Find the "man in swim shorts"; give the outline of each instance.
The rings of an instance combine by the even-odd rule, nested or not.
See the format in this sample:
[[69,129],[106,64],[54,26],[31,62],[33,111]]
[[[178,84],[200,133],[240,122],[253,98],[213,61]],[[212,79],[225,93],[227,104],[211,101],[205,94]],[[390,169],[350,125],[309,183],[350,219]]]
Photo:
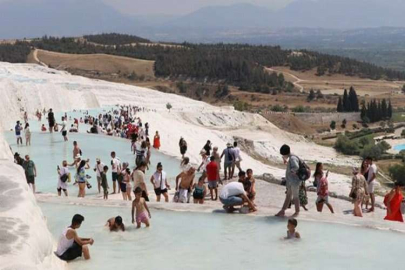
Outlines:
[[[191,194],[191,189],[193,185],[195,174],[195,168],[191,167],[188,171],[184,172],[183,170],[176,178],[176,189],[179,193],[178,202],[185,203],[189,203],[189,199]],[[180,181],[181,179],[180,184],[179,183],[179,179]]]

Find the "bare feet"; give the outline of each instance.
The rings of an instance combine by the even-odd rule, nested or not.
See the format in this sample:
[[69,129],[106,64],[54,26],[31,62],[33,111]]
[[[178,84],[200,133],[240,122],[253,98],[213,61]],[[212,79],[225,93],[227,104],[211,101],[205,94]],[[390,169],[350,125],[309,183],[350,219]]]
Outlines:
[[285,216],[285,212],[286,211],[282,210],[275,215],[277,217],[284,217]]
[[292,218],[298,217],[299,216],[299,212],[295,212],[291,217]]

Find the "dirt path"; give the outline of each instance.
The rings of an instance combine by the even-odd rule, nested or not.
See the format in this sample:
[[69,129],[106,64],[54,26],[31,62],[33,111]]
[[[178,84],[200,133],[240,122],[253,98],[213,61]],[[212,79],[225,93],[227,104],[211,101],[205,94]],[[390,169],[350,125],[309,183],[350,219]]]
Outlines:
[[291,77],[295,80],[293,83],[299,90],[301,92],[305,91],[304,90],[304,87],[298,83],[306,81],[299,78],[293,74],[292,74],[288,72],[281,71],[270,68],[266,68],[268,71],[280,73],[286,74]]
[[38,49],[35,49],[33,53],[33,57],[35,61],[39,64],[43,66],[48,67],[46,64],[39,60],[38,55]]

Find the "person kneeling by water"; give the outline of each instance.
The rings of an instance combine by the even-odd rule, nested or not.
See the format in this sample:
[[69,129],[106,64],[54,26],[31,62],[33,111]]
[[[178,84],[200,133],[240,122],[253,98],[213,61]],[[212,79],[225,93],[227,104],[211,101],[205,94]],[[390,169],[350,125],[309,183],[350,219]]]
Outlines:
[[77,234],[76,229],[79,229],[81,225],[84,220],[84,217],[78,214],[74,215],[70,228],[68,227],[63,231],[58,243],[57,251],[55,253],[60,259],[66,261],[70,261],[82,256],[83,255],[86,260],[90,259],[90,254],[89,249],[87,245],[93,245],[94,241],[92,238],[80,238]]
[[223,187],[222,189],[219,197],[221,202],[224,206],[223,207],[228,213],[232,213],[236,210],[233,206],[243,206],[245,202],[246,203],[247,203],[251,212],[257,211],[257,210],[254,205],[251,201],[247,196],[242,183],[236,182],[231,182]]

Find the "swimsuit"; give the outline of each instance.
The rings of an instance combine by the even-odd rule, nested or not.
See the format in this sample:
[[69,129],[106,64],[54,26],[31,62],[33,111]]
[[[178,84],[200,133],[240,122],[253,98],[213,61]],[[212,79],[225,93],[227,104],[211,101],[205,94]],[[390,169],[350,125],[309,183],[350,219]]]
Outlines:
[[149,220],[148,217],[147,212],[145,211],[141,213],[136,216],[136,222],[139,223],[145,223]]

